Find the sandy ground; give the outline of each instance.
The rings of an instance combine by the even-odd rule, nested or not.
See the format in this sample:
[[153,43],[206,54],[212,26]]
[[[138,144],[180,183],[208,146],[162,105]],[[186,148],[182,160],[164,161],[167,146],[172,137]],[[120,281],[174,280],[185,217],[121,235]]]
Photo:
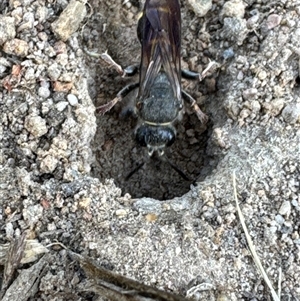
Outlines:
[[[103,300],[103,295],[88,285],[87,276],[67,250],[92,258],[106,269],[175,294],[198,300],[271,300],[270,291],[260,275],[250,254],[234,203],[232,175],[236,173],[238,196],[248,229],[259,256],[276,290],[281,283],[281,300],[300,300],[300,294],[300,184],[300,79],[299,75],[300,53],[300,1],[258,1],[194,1],[210,7],[204,17],[192,5],[193,1],[181,1],[182,25],[182,67],[202,73],[210,61],[216,61],[220,66],[202,82],[182,80],[182,85],[209,116],[209,123],[203,127],[188,105],[183,120],[177,125],[178,136],[174,145],[167,150],[168,159],[190,177],[192,181],[186,181],[166,163],[148,159],[146,150],[136,145],[132,136],[137,120],[122,114],[134,93],[104,116],[95,114],[95,107],[114,98],[118,91],[139,77],[124,78],[102,61],[88,56],[83,49],[102,53],[106,51],[123,67],[140,63],[140,46],[136,34],[136,25],[142,4],[136,0],[91,1],[86,5],[79,1],[55,0],[3,0],[0,4],[0,112],[1,162],[0,185],[1,190],[0,233],[0,271],[3,300]],[[124,179],[141,161],[146,163],[128,180]],[[26,245],[28,260],[15,254]],[[68,15],[62,15],[68,4],[74,10]],[[17,283],[22,274],[23,282]]]

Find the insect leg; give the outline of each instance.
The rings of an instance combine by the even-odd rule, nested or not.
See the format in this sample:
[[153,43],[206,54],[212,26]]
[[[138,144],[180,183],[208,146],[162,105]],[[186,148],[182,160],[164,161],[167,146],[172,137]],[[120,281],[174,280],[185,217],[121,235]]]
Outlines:
[[199,79],[200,74],[196,72],[185,69],[182,69],[181,72],[182,77],[186,79],[194,80]]
[[199,79],[199,81],[202,81],[207,75],[211,70],[212,69],[216,68],[220,65],[219,64],[213,61],[210,61],[208,65],[203,71],[201,74],[196,72],[184,69],[181,70],[181,74],[183,78],[193,80]]
[[107,53],[107,51],[101,54],[100,55],[101,59],[105,61],[108,65],[109,67],[113,67],[123,78],[126,74],[123,68],[113,60],[111,56]]
[[183,89],[182,91],[182,96],[185,101],[189,102],[190,105],[193,109],[197,115],[198,119],[204,124],[206,124],[208,120],[208,116],[204,113],[201,110],[197,104],[195,99],[185,91]]
[[106,104],[103,105],[96,108],[96,112],[102,115],[109,111],[115,104],[123,100],[124,97],[133,90],[139,86],[139,83],[134,83],[126,86],[121,90],[120,90],[115,98]]
[[128,76],[132,76],[136,74],[139,68],[137,65],[135,65],[129,66],[123,69],[121,65],[117,64],[107,52],[107,51],[103,53],[100,54],[95,52],[92,52],[86,49],[84,49],[85,53],[90,56],[96,58],[101,58],[108,66],[113,68],[123,77]]
[[199,74],[199,80],[202,81],[207,75],[211,69],[214,69],[219,67],[220,66],[217,62],[213,61],[210,61],[207,67],[203,70],[201,74]]

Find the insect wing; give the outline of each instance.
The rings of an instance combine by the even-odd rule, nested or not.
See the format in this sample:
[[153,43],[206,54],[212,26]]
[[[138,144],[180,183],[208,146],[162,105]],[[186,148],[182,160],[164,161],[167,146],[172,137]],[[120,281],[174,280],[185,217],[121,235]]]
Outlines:
[[180,15],[180,6],[178,0],[146,0],[143,13],[138,26],[138,33],[142,46],[142,56],[140,70],[140,79],[139,98],[142,99],[148,96],[149,90],[162,66],[173,88],[174,95],[177,99],[181,99],[181,86],[180,45],[181,20]]

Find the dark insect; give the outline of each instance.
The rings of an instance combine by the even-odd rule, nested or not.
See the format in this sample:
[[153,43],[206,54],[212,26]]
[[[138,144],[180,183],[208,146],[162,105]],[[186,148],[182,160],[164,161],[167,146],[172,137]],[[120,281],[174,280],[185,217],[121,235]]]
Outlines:
[[[135,131],[135,136],[139,145],[147,147],[149,156],[155,152],[161,157],[164,153],[165,148],[173,144],[176,136],[176,131],[175,126],[176,122],[181,120],[184,109],[183,100],[189,102],[202,123],[207,123],[207,117],[200,109],[193,98],[187,93],[181,89],[181,75],[190,79],[202,79],[204,75],[211,67],[206,68],[202,74],[200,74],[185,70],[181,70],[180,54],[181,34],[181,26],[180,5],[178,0],[146,0],[142,16],[139,20],[138,24],[137,33],[142,46],[142,51],[140,67],[138,68],[129,67],[123,70],[122,67],[115,63],[106,52],[100,56],[108,63],[114,66],[120,74],[127,75],[133,75],[140,69],[139,82],[130,84],[122,89],[113,100],[108,103],[97,108],[98,112],[103,114],[111,109],[116,103],[121,101],[128,93],[137,88],[138,88],[138,95],[135,101],[134,111],[138,118],[138,122]],[[173,168],[180,172],[176,167],[171,164]]]

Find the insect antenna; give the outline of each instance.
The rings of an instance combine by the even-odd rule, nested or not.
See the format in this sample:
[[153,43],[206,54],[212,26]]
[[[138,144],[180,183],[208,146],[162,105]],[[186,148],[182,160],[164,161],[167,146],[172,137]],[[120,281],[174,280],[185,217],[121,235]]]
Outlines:
[[138,163],[137,167],[134,168],[125,178],[126,181],[128,181],[132,176],[133,175],[141,168],[142,168],[145,163],[146,162],[143,162],[139,164]]
[[188,176],[178,167],[170,161],[166,155],[165,155],[161,157],[160,157],[162,161],[164,161],[168,163],[171,167],[172,168],[185,180],[188,181],[192,181],[192,179]]
[[[165,162],[170,165],[170,167],[176,171],[185,181],[192,181],[192,179],[187,175],[178,167],[170,161],[166,155],[164,155],[162,156],[157,157],[157,158],[162,161]],[[138,171],[142,168],[145,163],[146,162],[141,162],[143,163],[140,163],[131,171],[129,173],[125,178],[126,182],[127,181]]]

